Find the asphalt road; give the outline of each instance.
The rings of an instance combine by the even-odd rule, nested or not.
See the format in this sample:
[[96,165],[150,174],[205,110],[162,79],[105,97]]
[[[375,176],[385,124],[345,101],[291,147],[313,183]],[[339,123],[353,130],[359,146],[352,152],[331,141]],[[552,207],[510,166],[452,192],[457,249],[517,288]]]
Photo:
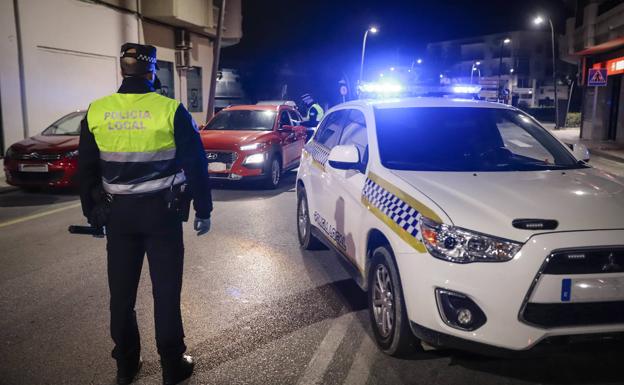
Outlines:
[[[378,351],[373,342],[366,309],[365,295],[347,276],[332,252],[324,251],[311,253],[300,250],[296,236],[294,174],[289,174],[278,191],[257,190],[249,187],[224,186],[214,191],[215,208],[211,233],[204,237],[195,237],[190,224],[185,225],[186,252],[182,308],[189,351],[197,360],[196,372],[189,384],[582,384],[624,384],[623,348],[608,344],[583,344],[568,348],[556,348],[548,353],[516,358],[491,358],[450,350],[421,353],[402,359],[388,357]],[[83,222],[76,196],[70,193],[40,193],[10,192],[0,196],[0,384],[114,384],[114,361],[110,358],[111,342],[108,336],[108,297],[105,262],[105,241],[85,236],[71,236],[66,231],[67,225]],[[137,310],[142,338],[144,366],[137,384],[160,384],[160,371],[154,341],[151,290],[146,260],[139,292]],[[622,165],[608,165],[621,172]]]

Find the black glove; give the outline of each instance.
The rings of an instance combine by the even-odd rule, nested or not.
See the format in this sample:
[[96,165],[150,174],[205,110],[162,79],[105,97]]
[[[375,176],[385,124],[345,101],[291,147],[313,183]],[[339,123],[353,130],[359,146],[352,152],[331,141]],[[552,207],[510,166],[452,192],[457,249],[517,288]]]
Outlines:
[[97,228],[101,228],[105,226],[108,220],[110,213],[110,208],[108,204],[100,203],[94,207],[89,216],[88,221],[93,227]]

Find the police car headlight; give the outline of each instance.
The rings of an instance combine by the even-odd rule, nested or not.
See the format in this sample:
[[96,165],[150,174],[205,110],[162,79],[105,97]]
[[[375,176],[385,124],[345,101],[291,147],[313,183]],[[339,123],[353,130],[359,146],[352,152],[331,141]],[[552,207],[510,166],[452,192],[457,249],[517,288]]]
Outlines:
[[421,234],[425,245],[430,254],[436,258],[456,263],[491,262],[505,262],[513,259],[516,254],[520,249],[522,245],[519,243],[443,224],[438,223],[427,218],[422,218],[421,223]]
[[64,158],[74,158],[78,156],[79,152],[78,150],[73,150],[75,151],[71,151],[64,154],[63,155]]
[[257,154],[253,154],[246,157],[243,163],[244,164],[259,164],[264,162],[266,154],[264,153],[259,153]]

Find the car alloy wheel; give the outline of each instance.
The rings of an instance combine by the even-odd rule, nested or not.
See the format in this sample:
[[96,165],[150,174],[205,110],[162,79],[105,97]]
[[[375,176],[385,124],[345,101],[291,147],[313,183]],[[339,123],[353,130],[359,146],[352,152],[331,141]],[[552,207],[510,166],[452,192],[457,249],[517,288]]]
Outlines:
[[279,184],[281,175],[281,171],[279,162],[277,159],[273,159],[271,167],[271,179],[273,186],[277,187]]
[[378,265],[375,272],[373,292],[373,311],[378,331],[383,338],[387,338],[393,333],[394,323],[394,315],[395,311],[393,290],[390,275],[387,269],[382,265]]
[[300,239],[305,239],[307,235],[309,223],[308,218],[308,210],[307,203],[306,199],[299,199],[298,216],[298,227],[299,235]]

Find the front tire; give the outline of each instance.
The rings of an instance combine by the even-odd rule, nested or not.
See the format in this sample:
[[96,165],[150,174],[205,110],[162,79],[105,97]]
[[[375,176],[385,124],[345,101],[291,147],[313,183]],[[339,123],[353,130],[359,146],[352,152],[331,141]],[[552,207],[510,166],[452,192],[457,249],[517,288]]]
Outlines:
[[297,211],[297,227],[298,239],[301,247],[306,250],[318,250],[322,248],[322,244],[312,233],[312,226],[310,221],[307,197],[305,189],[301,186],[298,190]]
[[281,178],[282,173],[281,164],[277,156],[272,156],[270,159],[270,163],[266,178],[264,182],[265,187],[269,189],[274,189],[278,188]]
[[391,356],[403,356],[415,351],[417,340],[410,328],[398,272],[391,249],[387,246],[381,246],[374,249],[372,253],[372,259],[368,275],[368,297],[369,313],[374,336],[377,344],[382,351]]

